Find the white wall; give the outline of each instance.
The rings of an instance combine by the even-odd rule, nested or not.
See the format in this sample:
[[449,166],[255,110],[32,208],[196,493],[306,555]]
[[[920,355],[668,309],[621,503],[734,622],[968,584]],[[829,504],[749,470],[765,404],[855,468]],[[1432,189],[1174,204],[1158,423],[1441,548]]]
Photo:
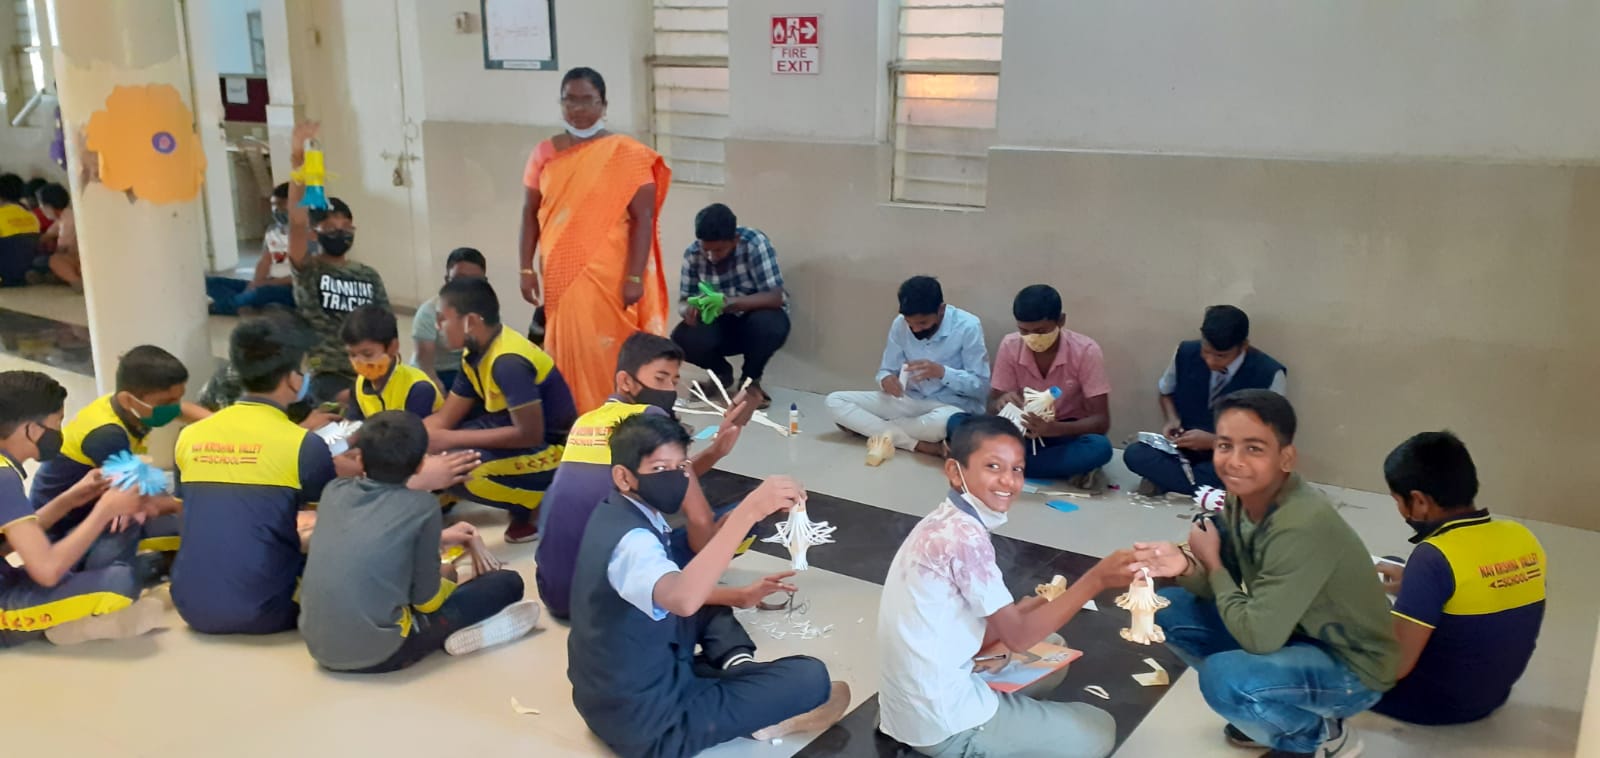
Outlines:
[[260,10],[260,0],[202,0],[210,25],[208,39],[204,42],[210,46],[219,74],[251,74],[253,70],[247,13]]
[[581,65],[596,69],[607,81],[609,105],[607,119],[613,130],[637,133],[648,127],[644,108],[648,87],[643,60],[651,51],[651,4],[645,0],[557,0],[555,11],[556,44],[559,70],[551,72],[485,70],[481,30],[477,26],[468,34],[455,30],[454,15],[467,11],[481,24],[479,0],[414,0],[424,103],[423,112],[427,120],[473,123],[560,125],[559,84],[564,71]]
[[1600,66],[1600,4],[1587,0],[1441,0],[1317,2],[1258,0],[1163,2],[1156,0],[1012,0],[1006,4],[1004,68],[999,117],[1002,144],[1116,150],[1235,155],[1318,157],[1356,156],[1589,161],[1600,155],[1600,98],[1594,97]]

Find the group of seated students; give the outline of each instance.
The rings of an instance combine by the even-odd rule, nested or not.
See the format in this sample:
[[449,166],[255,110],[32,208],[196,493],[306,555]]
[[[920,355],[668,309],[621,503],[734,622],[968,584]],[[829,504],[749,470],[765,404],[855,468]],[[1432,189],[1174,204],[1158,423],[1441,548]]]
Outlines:
[[39,178],[24,180],[15,173],[0,174],[0,288],[44,284],[64,284],[81,293],[83,280],[74,215],[69,191],[64,185]]
[[[457,655],[516,638],[534,628],[540,613],[514,570],[489,570],[461,582],[440,551],[474,542],[474,526],[444,523],[448,506],[465,499],[509,511],[508,542],[539,541],[535,578],[545,609],[570,624],[568,673],[577,710],[598,737],[622,756],[687,756],[742,735],[765,740],[831,726],[849,707],[851,691],[808,656],[764,662],[732,612],[794,588],[788,571],[736,588],[718,582],[762,521],[807,499],[801,483],[775,475],[737,503],[713,508],[699,480],[731,452],[766,393],[753,387],[734,396],[708,448],[696,455],[676,411],[681,367],[695,355],[683,335],[634,334],[620,344],[611,397],[600,407],[577,409],[559,367],[525,335],[504,325],[482,254],[463,248],[450,253],[445,283],[420,320],[416,366],[401,361],[397,323],[375,270],[346,258],[354,239],[353,212],[338,200],[313,223],[295,185],[286,194],[294,311],[270,309],[234,328],[227,363],[196,404],[183,403],[190,372],[164,349],[143,345],[121,357],[114,390],[63,423],[65,391],[45,374],[0,372],[0,534],[21,565],[0,564],[0,646],[42,637],[58,644],[141,635],[161,622],[161,603],[141,592],[170,575],[172,604],[191,629],[206,634],[267,634],[298,628],[314,661],[329,670],[375,673],[401,669],[440,649]],[[1247,316],[1232,305],[1207,309],[1198,340],[1180,343],[1156,387],[1172,452],[1133,444],[1123,459],[1155,489],[1189,493],[1208,483],[1228,491],[1223,512],[1196,521],[1185,542],[1141,542],[1110,554],[1053,599],[1011,596],[990,533],[1005,523],[1029,477],[1067,479],[1094,490],[1111,458],[1109,385],[1099,344],[1068,328],[1060,294],[1045,284],[1022,289],[992,368],[978,317],[945,303],[938,281],[921,275],[904,282],[873,392],[836,392],[826,400],[837,424],[887,446],[941,456],[947,494],[899,545],[883,587],[878,623],[880,730],[924,755],[1108,755],[1116,741],[1113,717],[1096,707],[993,692],[974,671],[975,658],[1025,651],[1062,629],[1089,599],[1146,575],[1164,581],[1166,643],[1196,671],[1205,702],[1224,719],[1226,740],[1276,756],[1355,756],[1361,746],[1344,720],[1369,708],[1412,723],[1447,724],[1481,719],[1503,704],[1531,657],[1544,609],[1544,552],[1529,530],[1478,508],[1476,469],[1463,443],[1448,432],[1418,434],[1394,449],[1382,467],[1401,516],[1416,533],[1411,559],[1378,566],[1324,493],[1296,475],[1295,422],[1282,365],[1249,344]],[[113,485],[99,470],[120,453],[144,454],[150,430],[180,420],[173,494],[142,495]],[[749,232],[707,209],[707,257],[771,247]],[[318,430],[340,417],[363,421],[347,452],[335,455]],[[1013,421],[996,413],[1043,391],[1052,402]],[[720,372],[726,349],[698,354]],[[22,462],[42,461],[27,492]]]

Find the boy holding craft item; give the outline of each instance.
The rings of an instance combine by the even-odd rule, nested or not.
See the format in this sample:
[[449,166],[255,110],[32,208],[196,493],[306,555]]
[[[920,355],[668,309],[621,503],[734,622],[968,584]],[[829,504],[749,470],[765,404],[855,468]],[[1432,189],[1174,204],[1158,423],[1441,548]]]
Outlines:
[[1534,652],[1545,610],[1546,554],[1537,538],[1522,524],[1491,518],[1489,512],[1474,505],[1478,489],[1477,470],[1465,445],[1449,431],[1414,435],[1391,452],[1384,464],[1384,475],[1404,521],[1415,531],[1415,547],[1403,568],[1385,563],[1378,566],[1396,600],[1393,610],[1395,634],[1400,646],[1399,681],[1372,710],[1409,723],[1432,725],[1466,723],[1484,718],[1504,704]]
[[849,688],[843,682],[830,683],[824,663],[802,655],[765,663],[754,660],[754,646],[729,607],[751,607],[769,594],[795,589],[784,582],[793,572],[770,576],[742,588],[717,586],[747,532],[767,516],[804,501],[804,489],[788,477],[771,477],[735,507],[705,547],[682,568],[670,558],[666,516],[680,511],[695,476],[686,452],[690,439],[681,425],[662,416],[637,414],[618,424],[610,439],[614,493],[595,510],[581,541],[573,587],[568,673],[577,710],[594,733],[618,754],[629,758],[690,756],[735,738],[775,739],[791,733],[821,731],[839,720],[849,703]]
[[[998,348],[992,374],[989,411],[998,414],[1009,404],[1026,410],[1028,390],[1056,395],[1052,419],[1043,414],[1026,413],[1021,417],[1027,438],[1026,465],[1028,478],[1066,480],[1070,486],[1098,492],[1107,485],[1101,468],[1113,458],[1112,446],[1106,435],[1110,427],[1109,386],[1100,345],[1085,335],[1067,329],[1060,293],[1048,285],[1033,285],[1020,290],[1012,305],[1018,331],[1007,335]],[[964,413],[950,419],[949,428],[952,432],[967,417]]]
[[376,305],[366,305],[356,309],[345,320],[341,328],[341,335],[352,367],[357,375],[350,411],[346,418],[360,420],[388,410],[404,410],[419,418],[425,418],[438,410],[443,402],[439,389],[422,369],[407,365],[399,359],[398,321],[390,309]]
[[[118,454],[146,455],[146,438],[153,430],[178,420],[196,421],[211,415],[203,407],[182,401],[190,374],[177,357],[154,345],[136,346],[119,359],[116,375],[116,391],[90,403],[63,426],[62,454],[41,464],[31,483],[30,499],[36,509],[41,509],[87,477],[100,476],[96,472]],[[138,524],[117,524],[101,535],[83,559],[82,568],[100,568],[116,562],[131,562],[142,540],[152,540],[145,546],[175,553],[181,502],[169,495],[154,495],[145,502],[151,517]],[[53,540],[63,539],[89,514],[95,501],[89,501],[45,527]]]
[[[609,440],[616,425],[639,414],[673,418],[679,373],[685,355],[672,340],[640,331],[625,340],[619,352],[615,376],[615,393],[600,407],[581,416],[573,425],[560,465],[540,507],[540,542],[536,556],[538,593],[552,615],[563,619],[569,617],[573,572],[584,531],[595,509],[614,490]],[[716,529],[718,514],[713,512],[695,478],[685,495],[683,511],[688,525],[671,533],[671,557],[682,566],[709,541]],[[704,475],[731,452],[756,403],[741,395],[723,418],[711,445],[690,460],[697,478]]]
[[973,416],[955,428],[943,472],[951,490],[942,504],[920,521],[897,551],[884,584],[879,613],[880,691],[881,731],[927,756],[1107,756],[1114,747],[1115,725],[1110,714],[1086,704],[1041,701],[1017,694],[997,694],[973,670],[974,658],[997,643],[1012,651],[1026,651],[1066,625],[1087,601],[1103,591],[1130,583],[1132,554],[1126,550],[1114,553],[1060,592],[1042,587],[1040,596],[1014,602],[996,562],[990,531],[1004,523],[1015,499],[1022,494],[1025,460],[1023,438],[1012,422],[996,416]]
[[471,524],[459,523],[445,529],[436,498],[406,486],[418,472],[428,450],[427,434],[421,419],[404,411],[383,411],[369,418],[352,444],[359,453],[365,476],[336,480],[324,490],[301,589],[300,629],[313,658],[326,669],[356,673],[384,673],[408,667],[441,648],[451,655],[461,655],[523,636],[535,627],[540,609],[535,601],[523,601],[523,581],[516,571],[501,569],[475,576],[459,585],[441,573],[454,571],[440,563],[440,546],[464,545],[477,534]]
[[1199,675],[1199,687],[1209,706],[1226,720],[1224,738],[1235,747],[1267,749],[1262,758],[1356,756],[1363,746],[1344,720],[1370,708],[1394,683],[1399,655],[1387,602],[1365,545],[1324,494],[1294,474],[1296,417],[1287,399],[1271,390],[1255,389],[1229,394],[1216,403],[1215,466],[1228,494],[1223,513],[1196,522],[1184,546],[1166,542],[1135,544],[1136,560],[1154,576],[1175,578],[1178,585],[1158,593],[1171,604],[1156,612],[1155,622],[1164,629],[1167,645]]
[[990,380],[988,356],[981,323],[975,315],[945,303],[941,285],[931,276],[915,276],[902,283],[898,291],[899,313],[890,326],[887,342],[876,377],[881,391],[834,392],[827,396],[827,406],[836,425],[869,438],[868,465],[878,465],[896,449],[943,456],[949,418],[960,412],[981,413]]
[[[79,572],[73,569],[112,521],[142,513],[145,506],[137,492],[106,488],[104,480],[86,476],[37,511],[31,506],[23,485],[25,460],[52,461],[62,450],[61,423],[66,390],[48,375],[29,371],[0,371],[0,539],[0,649],[41,638],[58,645],[137,636],[159,626],[164,609],[159,598],[140,598],[139,582],[131,566],[119,563]],[[51,540],[44,525],[87,502],[95,503],[76,527],[58,540]],[[3,556],[14,551],[21,559],[20,568],[6,561]]]

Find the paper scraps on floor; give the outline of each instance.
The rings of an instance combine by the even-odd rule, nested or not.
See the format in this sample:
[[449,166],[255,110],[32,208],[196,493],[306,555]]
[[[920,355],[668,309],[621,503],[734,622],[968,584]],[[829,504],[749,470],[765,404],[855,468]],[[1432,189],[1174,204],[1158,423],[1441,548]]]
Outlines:
[[1154,671],[1136,674],[1131,675],[1141,686],[1164,686],[1170,684],[1170,676],[1168,672],[1159,662],[1152,658],[1147,658],[1143,661],[1151,667]]

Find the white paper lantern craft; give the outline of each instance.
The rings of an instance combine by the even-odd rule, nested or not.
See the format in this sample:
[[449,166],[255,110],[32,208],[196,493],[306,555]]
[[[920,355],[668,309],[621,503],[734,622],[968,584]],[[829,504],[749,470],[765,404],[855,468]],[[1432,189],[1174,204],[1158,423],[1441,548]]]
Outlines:
[[790,510],[788,519],[778,524],[778,532],[774,535],[764,539],[763,542],[782,544],[786,545],[790,551],[793,571],[803,571],[809,568],[806,554],[809,547],[834,542],[832,535],[836,528],[824,521],[812,522],[807,515],[805,502],[801,501]]

